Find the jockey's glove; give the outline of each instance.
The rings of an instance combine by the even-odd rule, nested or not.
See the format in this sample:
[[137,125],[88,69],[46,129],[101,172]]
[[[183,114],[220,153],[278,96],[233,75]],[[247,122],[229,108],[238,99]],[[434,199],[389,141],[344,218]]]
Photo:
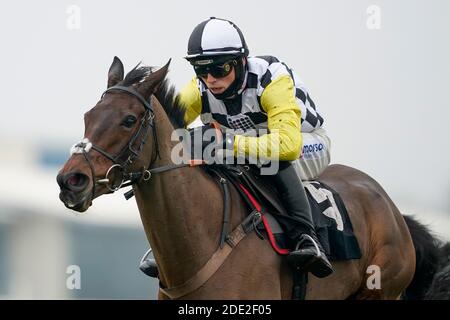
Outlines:
[[218,123],[213,123],[194,128],[189,130],[190,140],[190,151],[191,159],[196,160],[203,160],[206,164],[219,163],[223,163],[223,159],[230,157],[233,157],[234,149],[234,134],[232,130],[223,131]]

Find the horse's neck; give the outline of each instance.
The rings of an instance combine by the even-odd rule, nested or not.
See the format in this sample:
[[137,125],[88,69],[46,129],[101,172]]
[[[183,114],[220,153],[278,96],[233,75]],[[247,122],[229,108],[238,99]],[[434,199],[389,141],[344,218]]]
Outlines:
[[[185,167],[153,175],[150,181],[141,183],[136,190],[136,199],[146,233],[152,247],[154,255],[158,263],[161,279],[168,286],[180,284],[190,277],[208,260],[210,256],[217,248],[221,224],[223,203],[220,187],[200,169],[196,168]],[[164,112],[155,107],[156,125],[160,156],[152,167],[157,167],[171,164],[171,150],[174,144],[170,139],[173,128]]]

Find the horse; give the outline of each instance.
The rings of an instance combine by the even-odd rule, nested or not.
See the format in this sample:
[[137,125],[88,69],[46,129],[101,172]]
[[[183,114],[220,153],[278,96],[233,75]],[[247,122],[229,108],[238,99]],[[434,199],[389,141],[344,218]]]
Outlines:
[[[108,71],[107,88],[98,103],[84,115],[85,128],[84,139],[73,147],[71,155],[57,175],[60,191],[59,198],[67,208],[83,213],[91,206],[94,199],[117,190],[127,181],[132,188],[146,235],[158,265],[160,281],[163,285],[158,294],[158,299],[292,299],[293,273],[285,259],[276,253],[266,241],[262,240],[252,231],[231,249],[227,243],[225,256],[219,245],[224,205],[221,187],[201,166],[174,164],[170,152],[180,141],[171,137],[175,129],[184,128],[185,108],[176,97],[174,87],[170,86],[166,78],[170,62],[158,69],[138,65],[124,77],[124,66],[116,56]],[[375,180],[359,170],[343,165],[330,165],[318,178],[340,194],[348,211],[362,254],[360,259],[333,262],[334,274],[322,279],[309,275],[305,299],[399,299],[411,283],[416,271],[416,252],[409,229],[404,218],[389,196]],[[231,227],[236,230],[249,213],[244,202],[235,188],[230,188]],[[378,276],[380,286],[369,285],[374,276]],[[373,274],[374,265],[379,271],[379,275]],[[182,294],[170,294],[181,288]]]

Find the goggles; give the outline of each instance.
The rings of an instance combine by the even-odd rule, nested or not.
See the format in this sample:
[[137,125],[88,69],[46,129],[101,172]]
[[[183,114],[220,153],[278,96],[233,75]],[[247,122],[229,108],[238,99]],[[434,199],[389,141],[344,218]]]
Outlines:
[[232,60],[222,64],[202,65],[196,65],[194,66],[194,70],[196,74],[199,78],[207,78],[208,74],[209,74],[215,78],[222,78],[228,76],[231,72],[233,68],[237,63],[237,61],[236,60]]

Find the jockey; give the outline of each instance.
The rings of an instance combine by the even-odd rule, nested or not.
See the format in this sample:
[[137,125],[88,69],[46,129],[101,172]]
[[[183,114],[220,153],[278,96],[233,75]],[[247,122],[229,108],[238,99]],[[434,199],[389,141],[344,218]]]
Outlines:
[[[314,179],[324,171],[330,160],[330,141],[322,125],[324,121],[300,79],[286,64],[271,56],[249,57],[249,51],[241,30],[231,21],[212,17],[196,26],[189,39],[187,59],[193,67],[196,75],[184,88],[178,96],[182,105],[186,107],[185,121],[187,126],[199,116],[205,125],[215,121],[223,128],[235,129],[236,134],[226,136],[226,148],[237,154],[258,158],[258,150],[269,149],[268,154],[275,154],[270,148],[276,148],[279,171],[270,178],[280,194],[287,212],[279,221],[293,245],[293,250],[288,257],[288,261],[292,265],[321,278],[330,275],[333,270],[316,235],[308,200],[301,180]],[[154,262],[143,259],[141,270],[150,275],[156,272],[147,270],[155,266]],[[244,135],[247,130],[266,129],[266,134],[255,136]]]

